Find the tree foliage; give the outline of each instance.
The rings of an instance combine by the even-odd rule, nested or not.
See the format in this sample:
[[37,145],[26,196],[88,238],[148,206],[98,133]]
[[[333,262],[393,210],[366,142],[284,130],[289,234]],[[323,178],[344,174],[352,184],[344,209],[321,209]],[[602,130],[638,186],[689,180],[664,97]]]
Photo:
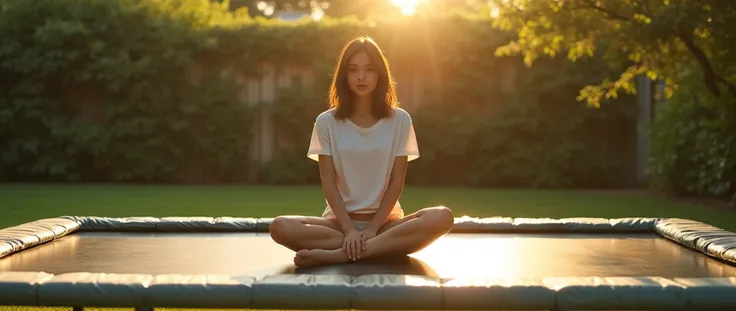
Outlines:
[[680,78],[679,73],[690,66],[698,68],[703,84],[710,93],[717,97],[725,93],[736,94],[736,60],[733,56],[736,51],[735,36],[728,30],[736,21],[736,2],[719,0],[566,0],[539,1],[534,0],[491,0],[499,13],[494,22],[496,26],[514,31],[518,35],[517,39],[497,50],[498,55],[523,54],[528,65],[543,55],[555,56],[561,54],[573,60],[600,54],[611,66],[624,68],[619,75],[605,79],[582,89],[578,98],[596,106],[603,99],[616,97],[620,92],[633,93],[635,89],[634,77],[644,74],[651,78],[666,81],[668,97],[677,88]]

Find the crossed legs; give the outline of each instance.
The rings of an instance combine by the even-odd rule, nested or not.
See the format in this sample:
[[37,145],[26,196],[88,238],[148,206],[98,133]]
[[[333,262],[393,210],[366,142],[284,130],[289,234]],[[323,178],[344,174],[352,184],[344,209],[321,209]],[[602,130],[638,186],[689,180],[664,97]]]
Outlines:
[[[344,235],[336,222],[318,217],[296,216],[279,216],[273,220],[270,226],[270,235],[275,242],[297,252],[294,261],[297,266],[304,267],[345,262],[349,261],[347,254],[342,249]],[[417,252],[449,232],[452,228],[454,221],[454,217],[450,209],[441,206],[426,208],[396,220],[391,220],[384,224],[375,237],[366,242],[366,249],[360,253],[360,259],[388,256],[405,255]]]

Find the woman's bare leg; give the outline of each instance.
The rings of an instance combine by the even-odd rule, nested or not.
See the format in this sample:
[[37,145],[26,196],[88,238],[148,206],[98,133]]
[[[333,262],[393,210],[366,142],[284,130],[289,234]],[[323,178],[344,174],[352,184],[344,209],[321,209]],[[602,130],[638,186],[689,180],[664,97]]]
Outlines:
[[[272,220],[269,229],[270,235],[275,242],[292,250],[297,251],[303,249],[333,249],[342,248],[343,242],[345,237],[340,226],[335,220],[331,220],[320,217],[306,216],[279,216]],[[392,220],[388,220],[386,224],[390,224]]]
[[341,248],[344,240],[344,235],[338,223],[321,217],[299,216],[280,216],[273,219],[269,229],[271,238],[277,243],[286,247],[296,252],[302,249],[324,249],[331,250]]
[[[398,220],[387,223],[374,238],[367,241],[365,249],[358,258],[363,259],[375,257],[407,255],[419,251],[450,231],[454,223],[454,217],[452,211],[445,207],[433,207],[424,209]],[[337,263],[350,261],[347,254],[340,249],[303,249],[297,252],[297,265],[303,267]]]

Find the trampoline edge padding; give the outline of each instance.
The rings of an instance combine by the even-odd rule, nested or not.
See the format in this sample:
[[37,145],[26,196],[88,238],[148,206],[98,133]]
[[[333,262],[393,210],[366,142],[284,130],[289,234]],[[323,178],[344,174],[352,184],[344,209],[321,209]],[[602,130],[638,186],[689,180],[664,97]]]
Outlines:
[[684,246],[720,260],[736,264],[736,233],[732,232],[710,225],[700,222],[686,219],[671,218],[658,221],[655,226],[655,231],[662,236]]
[[46,243],[75,232],[81,228],[81,224],[78,220],[61,217],[57,218],[43,219],[0,230],[0,259],[14,253]]
[[[268,232],[272,218],[205,217],[126,217],[120,218],[89,216],[61,216],[63,217],[43,219],[0,230],[0,259],[14,253],[28,249],[78,231],[141,232]],[[453,233],[501,233],[540,232],[587,233],[612,232],[653,232],[659,219],[655,218],[622,218],[616,219],[594,218],[565,218],[561,219],[543,218],[523,218],[495,217],[481,218],[464,216],[455,219]]]
[[149,306],[179,308],[321,309],[419,309],[429,310],[452,309],[517,310],[588,309],[652,310],[717,309],[724,310],[736,308],[736,278],[719,278],[671,279],[655,277],[561,277],[526,280],[480,278],[466,279],[439,279],[421,276],[383,275],[348,276],[292,275],[277,275],[260,278],[234,275],[133,275],[82,273],[51,275],[41,272],[0,272],[0,303],[6,305],[29,306],[66,306],[121,307]]
[[[659,218],[618,218],[614,219],[598,218],[564,218],[560,219],[546,218],[526,218],[492,217],[483,218],[465,216],[455,218],[453,232],[485,233],[498,232],[600,232],[652,232]],[[122,218],[63,216],[62,219],[72,220],[79,223],[81,231],[131,231],[182,232],[193,231],[216,232],[268,232],[270,224],[273,218],[204,217],[130,217]]]
[[[452,233],[545,233],[549,232],[562,233],[645,232],[657,233],[666,238],[713,257],[736,264],[736,234],[713,226],[692,220],[671,218],[617,218],[613,219],[599,218],[526,218],[492,217],[482,218],[463,216],[455,219]],[[272,218],[204,217],[132,217],[120,218],[85,216],[63,216],[63,217],[44,219],[0,230],[0,259],[9,255],[53,240],[78,231],[143,232],[268,232]]]

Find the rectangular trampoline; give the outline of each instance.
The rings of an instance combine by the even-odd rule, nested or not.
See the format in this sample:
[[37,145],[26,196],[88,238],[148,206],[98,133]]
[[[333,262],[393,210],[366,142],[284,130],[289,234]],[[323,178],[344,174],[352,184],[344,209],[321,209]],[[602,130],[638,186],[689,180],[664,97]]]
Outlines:
[[694,220],[645,218],[606,219],[594,218],[555,219],[541,218],[457,218],[452,232],[421,251],[406,257],[375,260],[309,269],[295,269],[292,263],[293,252],[273,242],[268,235],[270,219],[186,217],[156,218],[143,217],[127,218],[77,217],[68,216],[36,221],[0,231],[0,304],[18,306],[125,307],[150,310],[156,307],[284,309],[565,310],[724,310],[736,308],[736,234]]

